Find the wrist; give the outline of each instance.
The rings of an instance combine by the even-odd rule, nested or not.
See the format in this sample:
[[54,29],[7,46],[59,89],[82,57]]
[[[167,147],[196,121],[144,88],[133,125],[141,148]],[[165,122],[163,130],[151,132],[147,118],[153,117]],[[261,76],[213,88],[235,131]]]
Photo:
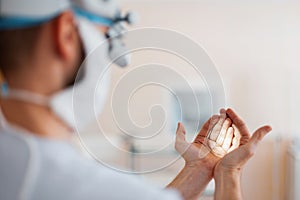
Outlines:
[[218,176],[225,176],[236,177],[240,177],[242,172],[242,168],[238,166],[227,166],[222,164],[222,161],[220,161],[220,162],[216,164],[214,171],[214,178],[218,178]]
[[213,170],[207,165],[201,161],[192,161],[190,162],[186,162],[184,167],[176,177],[167,187],[174,188],[178,190],[181,194],[184,199],[198,199],[199,195],[204,191],[208,183],[212,180],[213,176]]
[[242,168],[234,166],[222,166],[222,164],[218,163],[216,166],[214,171],[216,172],[228,174],[233,175],[237,174],[241,174],[242,170]]
[[242,172],[240,169],[231,169],[221,168],[223,169],[218,169],[214,171],[214,177],[216,180],[225,178],[226,179],[235,180],[240,179]]
[[237,200],[241,200],[242,198],[241,185],[240,180],[241,182],[241,170],[237,169],[223,169],[214,174],[215,184],[215,199],[217,200],[226,199]]

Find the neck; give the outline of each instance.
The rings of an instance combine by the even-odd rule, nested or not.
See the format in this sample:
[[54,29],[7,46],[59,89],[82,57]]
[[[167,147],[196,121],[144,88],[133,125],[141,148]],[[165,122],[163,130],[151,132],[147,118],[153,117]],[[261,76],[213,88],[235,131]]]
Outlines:
[[48,107],[11,99],[0,99],[0,103],[3,114],[6,119],[8,123],[12,124],[29,131],[32,134],[36,136],[52,139],[59,139],[66,140],[70,139],[72,131],[56,116],[54,114]]

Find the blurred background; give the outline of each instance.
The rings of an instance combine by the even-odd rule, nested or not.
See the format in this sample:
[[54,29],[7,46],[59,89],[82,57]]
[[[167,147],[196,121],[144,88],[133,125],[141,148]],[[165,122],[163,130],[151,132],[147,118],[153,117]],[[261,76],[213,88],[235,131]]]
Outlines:
[[[229,0],[223,1],[205,0],[121,0],[124,10],[131,10],[137,12],[139,16],[139,23],[133,28],[146,27],[157,27],[170,29],[184,34],[202,46],[214,63],[222,79],[225,95],[225,106],[234,108],[248,124],[249,130],[254,131],[259,125],[270,124],[273,128],[272,133],[266,137],[256,154],[245,167],[242,179],[242,187],[245,200],[260,200],[299,199],[300,177],[300,154],[296,143],[300,140],[299,122],[300,118],[300,12],[300,2],[289,0],[251,0],[239,1]],[[206,90],[203,86],[203,77],[195,75],[191,67],[184,63],[180,59],[166,53],[154,51],[143,51],[133,53],[131,66],[125,69],[113,68],[111,96],[115,88],[122,77],[141,64],[150,63],[160,63],[168,66],[184,76],[196,91],[196,96],[200,103],[200,116],[189,106],[189,90],[179,85],[173,80],[172,90],[177,94],[187,98],[183,102],[182,110],[178,111],[179,105],[169,91],[157,85],[151,85],[143,87],[135,92],[128,104],[128,110],[132,120],[141,127],[147,126],[152,120],[149,112],[154,104],[164,107],[165,114],[156,116],[166,122],[162,132],[157,136],[142,140],[135,140],[123,134],[114,119],[109,98],[107,104],[99,123],[90,125],[84,140],[87,149],[105,165],[126,171],[139,171],[141,177],[159,186],[163,186],[169,183],[183,166],[183,162],[174,151],[174,132],[179,119],[189,128],[196,122],[203,123],[211,113],[206,107],[209,101]],[[212,182],[207,189],[204,196],[211,196],[215,187]],[[106,134],[99,134],[99,124]],[[194,133],[188,135],[190,140],[194,137]],[[148,133],[137,133],[148,137]]]

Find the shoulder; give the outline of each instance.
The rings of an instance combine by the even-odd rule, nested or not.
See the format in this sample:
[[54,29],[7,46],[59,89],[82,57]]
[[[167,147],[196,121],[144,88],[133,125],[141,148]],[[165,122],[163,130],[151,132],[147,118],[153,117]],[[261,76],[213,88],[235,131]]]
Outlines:
[[[76,200],[83,199],[122,199],[126,200],[139,199],[179,199],[176,192],[162,189],[147,183],[133,175],[125,174],[103,166],[96,162],[82,156],[68,143],[42,140],[37,140],[33,138],[23,138],[13,134],[0,134],[0,159],[4,158],[5,162],[0,162],[0,189],[2,186],[3,174],[7,174],[7,178],[16,180],[11,185],[9,190],[16,194],[20,194],[21,191],[26,191],[21,194],[26,196],[30,199],[42,199],[46,200],[55,199],[72,199]],[[3,163],[8,163],[3,169]],[[7,199],[17,199],[13,197]],[[10,166],[19,166],[14,168]]]
[[[174,199],[174,200],[178,199],[177,193],[173,191],[164,190],[147,183],[143,180],[134,175],[122,173],[102,165],[94,161],[83,157],[74,151],[75,152],[64,153],[60,153],[60,156],[54,161],[52,155],[50,161],[43,162],[43,173],[41,176],[37,185],[42,186],[38,190],[41,196],[36,199],[45,199],[43,194],[48,193],[47,199],[101,199],[121,199],[125,200],[140,199]],[[52,185],[51,190],[53,191],[49,195],[49,187],[45,186],[45,180],[52,181],[49,185]]]
[[1,129],[0,132],[0,161],[1,159],[0,166],[0,199],[17,199],[17,198],[23,187],[29,165],[31,154],[30,146],[28,144],[29,141],[27,141],[21,136],[7,130]]
[[[36,199],[85,199],[121,199],[125,200],[140,199],[172,199],[177,200],[178,196],[176,192],[162,189],[147,183],[143,180],[134,175],[122,173],[104,166],[93,160],[81,156],[71,145],[61,146],[57,145],[54,152],[53,149],[54,146],[46,150],[44,158],[42,158],[42,171],[36,184],[38,186]],[[47,197],[43,196],[47,193]]]

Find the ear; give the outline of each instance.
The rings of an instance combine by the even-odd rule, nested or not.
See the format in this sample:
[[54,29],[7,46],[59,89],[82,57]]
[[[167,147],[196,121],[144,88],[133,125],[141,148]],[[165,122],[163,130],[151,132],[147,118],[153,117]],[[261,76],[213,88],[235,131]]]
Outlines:
[[56,49],[58,56],[68,62],[72,61],[77,55],[78,49],[78,33],[76,27],[75,18],[72,12],[71,11],[67,11],[65,12],[64,12],[56,19],[55,24],[54,36],[56,45]]

